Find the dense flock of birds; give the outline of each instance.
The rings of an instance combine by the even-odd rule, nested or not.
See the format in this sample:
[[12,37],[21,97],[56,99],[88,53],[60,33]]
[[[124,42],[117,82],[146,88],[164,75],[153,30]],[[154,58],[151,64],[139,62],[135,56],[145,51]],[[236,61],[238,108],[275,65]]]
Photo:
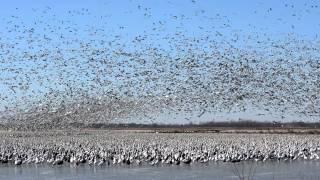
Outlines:
[[261,161],[274,160],[278,161],[311,160],[319,160],[320,144],[319,137],[316,135],[300,136],[302,135],[254,134],[169,134],[114,132],[106,133],[92,132],[70,133],[43,133],[1,133],[0,163],[13,163],[17,165],[34,163],[38,163],[54,165],[69,164],[74,166],[84,164],[100,166],[119,165],[123,164],[132,165],[186,164],[195,163],[222,162],[230,162],[234,163],[242,161]]
[[[245,34],[232,29],[227,17],[217,14],[213,17],[207,17],[205,10],[198,10],[193,14],[199,18],[222,23],[220,28],[198,27],[196,36],[184,31],[183,26],[191,17],[182,14],[170,15],[165,20],[153,19],[151,9],[138,4],[137,9],[146,18],[146,22],[153,22],[144,32],[126,35],[127,26],[116,26],[108,24],[109,15],[96,17],[86,8],[67,11],[68,17],[88,18],[99,19],[99,24],[84,25],[68,19],[62,19],[49,7],[42,9],[33,9],[35,19],[26,21],[19,15],[2,18],[7,23],[1,28],[0,47],[0,108],[2,123],[24,125],[28,127],[62,128],[74,123],[115,123],[130,119],[145,119],[147,123],[153,122],[157,115],[162,113],[195,115],[200,118],[204,113],[249,111],[253,108],[260,109],[268,113],[279,113],[282,119],[291,114],[301,119],[312,116],[319,120],[320,110],[320,43],[319,39],[304,39],[289,33],[285,38],[271,38],[264,34],[254,33]],[[173,31],[168,32],[163,29],[170,27],[170,23],[177,24]],[[286,4],[286,8],[294,9],[294,5]],[[292,17],[301,18],[298,13]],[[271,7],[266,13],[272,13]],[[319,7],[312,5],[312,10]]]
[[[198,1],[193,0],[189,3],[195,6],[195,12],[187,14],[180,13],[154,17],[154,11],[145,5],[137,4],[135,8],[136,16],[142,16],[144,22],[138,25],[123,25],[111,20],[112,14],[97,16],[89,8],[71,9],[64,13],[51,7],[32,9],[29,18],[20,15],[20,9],[16,8],[13,16],[1,18],[0,31],[0,128],[15,129],[62,129],[97,124],[142,122],[147,123],[154,123],[161,114],[182,115],[200,118],[206,114],[241,112],[258,113],[257,115],[274,114],[282,119],[288,116],[303,120],[307,119],[320,120],[320,38],[305,38],[292,33],[279,37],[272,37],[261,30],[254,32],[244,32],[238,29],[233,29],[233,24],[227,16],[217,13],[212,17],[197,6]],[[17,165],[30,163],[67,164],[75,165],[86,164],[92,165],[141,164],[175,164],[206,163],[212,161],[235,162],[247,160],[263,161],[270,160],[319,160],[320,141],[318,136],[239,134],[161,134],[100,131],[18,132],[0,131],[0,163],[13,163]],[[283,5],[292,11],[292,18],[301,19],[303,14],[318,10],[318,5],[310,3],[305,5],[306,11],[297,13],[294,5],[287,4]],[[206,22],[203,26],[190,27],[193,18]],[[269,8],[263,14],[272,14],[275,9]],[[280,23],[284,23],[284,19],[279,18]],[[289,30],[295,29],[294,23]],[[126,15],[131,16],[129,9]],[[191,122],[193,118],[185,118]],[[211,22],[216,24],[210,27]]]

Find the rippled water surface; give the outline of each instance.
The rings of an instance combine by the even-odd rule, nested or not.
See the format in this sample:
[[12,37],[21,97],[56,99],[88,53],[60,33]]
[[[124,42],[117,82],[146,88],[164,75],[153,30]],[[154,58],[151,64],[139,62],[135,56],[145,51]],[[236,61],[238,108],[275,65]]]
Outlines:
[[[74,179],[83,180],[95,178],[96,179],[134,179],[132,180],[151,179],[239,179],[239,176],[249,176],[254,178],[252,179],[320,179],[320,161],[297,161],[291,162],[287,161],[279,162],[270,162],[249,162],[232,164],[230,163],[216,163],[202,164],[184,165],[178,166],[174,165],[166,166],[111,166],[95,167],[85,166],[69,167],[69,165],[56,166],[38,165],[23,165],[18,167],[10,165],[0,165],[0,179],[5,179],[9,180],[14,179]],[[249,175],[251,171],[253,175]]]

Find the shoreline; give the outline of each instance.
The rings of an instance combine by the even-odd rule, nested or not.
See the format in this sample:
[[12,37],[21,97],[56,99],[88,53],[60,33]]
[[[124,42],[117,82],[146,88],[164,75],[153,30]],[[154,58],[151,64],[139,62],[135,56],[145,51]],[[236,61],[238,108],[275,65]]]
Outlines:
[[171,134],[180,133],[211,133],[220,134],[218,133],[227,134],[303,134],[301,135],[308,134],[320,134],[320,128],[306,128],[302,127],[296,128],[297,127],[291,128],[283,128],[279,127],[275,128],[271,127],[258,128],[238,127],[237,128],[233,127],[183,127],[179,128],[175,127],[160,128],[138,127],[125,127],[127,128],[119,127],[111,127],[109,128],[74,128],[56,129],[24,130],[0,129],[0,133],[25,133],[40,132],[38,133],[45,132],[115,132],[138,133],[167,133]]
[[210,121],[205,123],[195,124],[147,124],[125,123],[75,123],[69,122],[49,123],[37,122],[21,123],[17,122],[5,123],[0,123],[0,131],[20,131],[24,132],[31,131],[108,131],[112,130],[133,132],[168,133],[247,133],[276,134],[320,134],[320,122],[312,122],[294,121],[288,122],[266,121],[241,120],[237,121]]

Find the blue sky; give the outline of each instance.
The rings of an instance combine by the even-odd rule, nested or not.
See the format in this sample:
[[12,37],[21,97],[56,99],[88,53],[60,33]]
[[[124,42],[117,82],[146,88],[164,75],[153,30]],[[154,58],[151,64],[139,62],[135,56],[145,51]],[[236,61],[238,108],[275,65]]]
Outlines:
[[[53,39],[50,44],[43,45],[52,47],[59,46],[63,49],[71,46],[60,41],[59,36],[63,36],[67,39],[112,39],[118,35],[124,43],[129,43],[134,37],[148,35],[148,41],[163,47],[167,47],[165,37],[181,32],[189,37],[196,37],[209,36],[220,42],[229,41],[235,38],[240,39],[239,46],[245,46],[251,43],[246,40],[250,35],[252,41],[270,39],[274,40],[285,39],[290,35],[312,41],[319,40],[318,35],[320,31],[320,1],[304,0],[245,0],[241,1],[231,0],[139,0],[104,0],[34,0],[30,1],[18,0],[5,0],[1,2],[0,11],[0,42],[19,43],[22,49],[26,48],[26,44],[19,41],[18,37],[22,34],[13,30],[15,25],[22,29],[33,29],[39,36]],[[1,63],[0,66],[17,66],[8,61],[5,63]],[[32,68],[33,64],[21,65],[24,70]],[[5,89],[2,93],[10,96],[11,90]],[[9,75],[0,72],[1,77]],[[15,53],[21,53],[18,49]],[[222,36],[217,36],[218,32]],[[12,100],[21,101],[16,99]]]
[[[227,0],[223,1],[195,0],[195,4],[190,0],[180,0],[176,1],[160,0],[145,1],[125,0],[120,1],[86,0],[35,0],[31,1],[14,0],[10,1],[3,1],[0,8],[1,28],[7,27],[6,22],[12,16],[17,16],[26,24],[31,23],[41,18],[53,24],[57,22],[52,21],[52,15],[56,15],[56,19],[69,20],[78,25],[76,26],[84,29],[86,25],[98,27],[107,25],[109,32],[128,34],[139,34],[149,30],[153,27],[152,23],[161,21],[166,24],[164,32],[170,33],[176,31],[176,27],[180,27],[192,35],[196,35],[206,30],[214,30],[226,31],[231,29],[241,31],[244,33],[250,33],[254,32],[271,34],[276,36],[291,33],[312,38],[320,31],[320,24],[318,20],[320,15],[319,2],[315,1],[305,0],[296,1],[276,0],[265,1],[259,0],[249,0],[239,1]],[[82,15],[69,16],[67,11],[79,10],[84,7],[89,10],[90,15]],[[47,6],[51,9],[46,14],[40,13],[46,10]],[[117,32],[119,26],[124,26],[123,30]],[[230,25],[230,28],[223,28],[224,24]],[[151,16],[149,17],[144,16],[144,12]],[[178,16],[177,21],[172,17]],[[99,19],[102,15],[103,20]],[[183,19],[179,18],[183,15]]]

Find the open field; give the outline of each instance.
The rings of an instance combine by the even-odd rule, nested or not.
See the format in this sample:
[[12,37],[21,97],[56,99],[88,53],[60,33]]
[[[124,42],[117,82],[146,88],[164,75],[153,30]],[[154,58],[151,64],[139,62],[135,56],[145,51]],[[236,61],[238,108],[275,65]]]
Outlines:
[[[109,128],[99,131],[114,131],[125,132],[148,133],[226,133],[235,134],[239,133],[250,134],[320,134],[320,128],[274,128],[270,127],[262,128],[253,128],[243,127],[239,128],[229,127],[180,127],[182,128],[174,127],[168,127],[164,128],[160,127],[149,128],[145,127],[129,127],[125,128],[121,127],[122,128],[116,127],[111,127],[113,128]],[[88,128],[84,128],[83,130],[92,131],[97,131],[97,129]]]
[[293,122],[257,121],[243,120],[238,121],[226,121],[208,122],[200,124],[137,124],[133,123],[125,124],[116,124],[108,123],[110,124],[100,123],[85,124],[83,123],[74,123],[57,125],[53,125],[53,123],[36,123],[38,124],[28,123],[24,124],[18,123],[14,124],[14,123],[0,124],[0,130],[5,131],[43,131],[62,130],[66,131],[70,130],[81,131],[85,130],[90,131],[107,131],[111,130],[133,132],[158,133],[256,133],[279,134],[320,134],[320,122],[305,122],[299,121]]

